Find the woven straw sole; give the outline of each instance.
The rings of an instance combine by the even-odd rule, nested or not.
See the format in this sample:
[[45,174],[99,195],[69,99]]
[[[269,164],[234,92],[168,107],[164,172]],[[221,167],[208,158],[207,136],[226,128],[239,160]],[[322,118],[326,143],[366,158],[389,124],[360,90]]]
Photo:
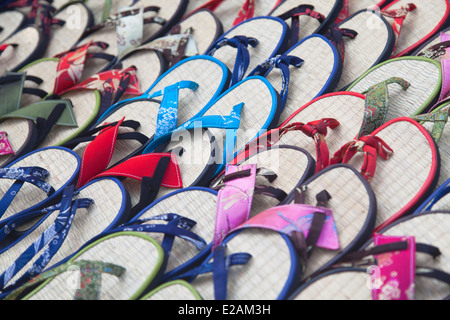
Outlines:
[[[118,181],[110,179],[102,179],[94,182],[81,189],[77,199],[87,198],[94,200],[94,203],[87,209],[79,209],[76,213],[66,239],[61,247],[48,263],[47,267],[51,267],[65,259],[77,251],[83,245],[88,241],[102,232],[109,227],[115,222],[117,225],[117,220],[125,209],[126,203],[126,195]],[[55,221],[60,211],[55,211],[43,221],[28,235],[15,245],[4,252],[0,256],[2,268],[6,268],[13,264],[21,254],[41,236]],[[47,247],[44,247],[11,281],[19,277],[28,270]]]
[[[377,161],[376,171],[371,186],[377,198],[378,211],[377,215],[376,230],[393,222],[412,209],[417,203],[433,186],[437,179],[438,152],[431,137],[422,126],[408,118],[398,118],[387,123],[372,133],[381,139],[393,149],[394,153],[392,157],[385,161],[380,158]],[[362,167],[363,155],[357,155],[348,163],[358,169]]]
[[11,10],[9,11],[0,13],[0,27],[4,29],[0,32],[0,42],[2,42],[6,39],[16,31],[17,31],[24,21],[25,17],[24,16],[20,11]]
[[[272,16],[278,16],[283,14],[290,10],[295,8],[302,4],[310,4],[314,6],[314,11],[319,13],[326,17],[327,17],[331,14],[338,1],[320,0],[316,0],[312,2],[308,3],[299,3],[299,1],[293,0],[286,0],[281,3],[269,14]],[[300,17],[300,21],[299,32],[300,32],[299,39],[302,39],[312,34],[317,32],[321,25],[317,20],[313,18],[308,16]],[[291,21],[286,21],[290,28],[291,25]]]
[[336,87],[339,90],[347,86],[369,69],[389,56],[393,49],[394,41],[394,35],[387,21],[375,11],[367,10],[369,11],[361,11],[352,16],[340,24],[339,27],[354,30],[359,34],[353,39],[344,38],[345,44],[345,54],[344,65],[340,81]]
[[[450,5],[447,0],[414,0],[413,2],[417,8],[408,14],[403,24],[398,43],[397,48],[394,54],[398,56],[404,55],[413,50],[435,33],[442,25],[448,17]],[[399,0],[393,2],[382,9],[387,10],[397,9],[408,4],[410,2],[406,0]],[[388,19],[390,23],[393,23],[393,19]]]
[[437,96],[441,88],[442,78],[440,65],[433,60],[425,58],[415,57],[402,57],[404,58],[391,59],[372,68],[365,73],[351,85],[347,89],[348,91],[363,92],[373,86],[392,77],[399,77],[409,82],[412,85],[404,92],[400,86],[390,84],[389,89],[390,105],[386,120],[391,120],[399,117],[412,116],[423,113]]
[[52,26],[50,33],[50,38],[46,52],[44,53],[44,57],[53,57],[57,54],[64,52],[72,48],[81,38],[86,29],[88,28],[91,22],[91,18],[90,13],[87,7],[80,3],[75,3],[64,8],[55,14],[54,18],[59,19],[65,22],[64,26]]
[[378,0],[349,0],[349,15],[352,15],[357,12],[361,10],[368,9],[374,9],[378,8],[377,5],[381,2]]
[[[235,36],[242,35],[255,38],[259,41],[259,44],[254,48],[250,46],[248,48],[250,59],[249,67],[244,75],[244,78],[257,66],[278,52],[284,40],[287,26],[282,20],[274,18],[264,17],[259,18],[253,18],[242,23],[232,29],[218,39],[226,38],[230,39]],[[225,46],[214,52],[214,57],[225,63],[230,70],[233,71],[237,53],[237,49],[230,46]]]
[[66,93],[61,98],[71,100],[73,107],[73,111],[78,127],[70,127],[54,126],[41,144],[40,148],[51,146],[62,145],[66,142],[74,138],[90,125],[97,114],[100,106],[100,95],[98,91],[86,90],[77,90]]
[[174,281],[168,282],[158,287],[142,298],[142,300],[149,300],[153,301],[160,300],[168,301],[173,300],[181,300],[185,301],[194,300],[200,300],[202,299],[191,285],[187,282],[180,280],[176,280]]
[[[32,123],[27,120],[17,120],[13,119],[1,122],[1,131],[7,132],[8,136],[7,137],[13,151],[17,154],[22,148],[26,147],[27,142],[29,141],[32,130]],[[0,157],[0,167],[2,167],[9,163],[14,155],[4,155]]]
[[[337,53],[332,44],[323,37],[316,35],[307,38],[292,49],[287,52],[286,55],[299,57],[305,61],[303,65],[298,69],[292,66],[290,68],[289,92],[286,104],[280,117],[279,124],[283,122],[296,110],[313,99],[326,92],[337,77],[337,70],[340,63]],[[281,92],[282,84],[281,70],[275,69],[266,77],[278,92]]]
[[[28,166],[37,166],[45,169],[51,173],[45,181],[51,185],[57,192],[69,182],[73,180],[79,169],[79,159],[73,154],[64,149],[56,148],[48,148],[50,149],[39,150],[19,159],[10,166],[12,168],[18,168]],[[4,214],[3,219],[43,202],[47,197],[43,191],[31,184],[25,183]],[[14,182],[14,180],[2,179],[0,182],[0,197],[4,195]]]
[[[326,142],[331,156],[337,151],[346,143],[354,139],[358,134],[363,122],[365,107],[365,100],[364,96],[359,94],[350,92],[346,93],[334,93],[325,95],[314,100],[310,103],[301,108],[288,119],[285,124],[300,122],[304,124],[325,118],[330,118],[338,120],[340,124],[336,129],[329,129],[326,138]],[[316,159],[316,153],[315,144],[312,138],[307,137],[304,133],[297,131],[290,131],[283,135],[277,144],[278,145],[282,144],[293,145],[304,149]]]
[[[78,261],[83,260],[108,262],[125,268],[126,272],[119,278],[105,274],[102,275],[101,289],[99,296],[99,300],[115,300],[136,299],[143,293],[145,289],[154,279],[158,271],[161,267],[164,253],[160,246],[155,243],[153,239],[143,234],[130,232],[120,232],[106,237],[94,243],[77,254],[71,261]],[[73,300],[77,286],[70,288],[66,283],[73,283],[74,275],[71,271],[53,278],[38,288],[25,298],[32,300]]]
[[[288,246],[287,242],[279,233],[261,229],[254,228],[241,231],[229,241],[226,238],[226,256],[235,253],[248,253],[253,257],[244,265],[231,267],[228,274],[227,296],[227,300],[276,300],[287,283],[292,270],[293,253]],[[197,277],[191,284],[205,300],[214,300],[214,290],[212,274],[205,274]]]
[[302,278],[305,279],[316,271],[325,268],[334,263],[343,255],[363,244],[370,236],[376,217],[375,199],[373,193],[365,180],[350,167],[342,165],[336,165],[324,170],[303,184],[307,187],[306,198],[305,204],[316,205],[316,195],[325,190],[332,196],[327,206],[332,210],[335,221],[341,249],[337,252],[319,248],[315,248],[306,264],[306,269]]
[[40,57],[43,54],[38,52],[38,48],[41,44],[42,38],[41,34],[36,27],[30,26],[22,29],[17,32],[7,39],[5,43],[12,44],[18,44],[18,47],[14,48],[10,46],[2,53],[0,61],[0,75],[2,75],[7,71],[11,71],[18,69],[22,67],[26,64],[28,59],[37,53]]

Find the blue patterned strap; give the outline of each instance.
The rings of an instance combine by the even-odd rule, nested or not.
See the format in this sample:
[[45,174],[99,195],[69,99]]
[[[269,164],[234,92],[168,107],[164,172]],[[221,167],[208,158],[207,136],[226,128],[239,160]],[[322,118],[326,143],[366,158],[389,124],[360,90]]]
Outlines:
[[231,267],[238,265],[246,265],[252,257],[249,253],[237,253],[226,256],[226,246],[222,244],[213,251],[213,259],[212,263],[207,260],[200,265],[191,269],[180,275],[173,277],[171,280],[183,279],[189,282],[193,282],[199,275],[211,273],[213,274],[215,300],[226,300],[227,294],[228,274]]
[[240,35],[234,37],[230,39],[226,38],[219,40],[214,44],[212,49],[207,53],[212,56],[213,56],[216,51],[221,48],[225,46],[230,46],[237,49],[237,53],[235,62],[230,86],[234,85],[243,79],[246,72],[249,66],[250,62],[250,56],[248,48],[249,45],[254,48],[259,44],[259,40],[253,38]]
[[237,129],[239,129],[241,121],[241,113],[245,103],[241,103],[234,106],[229,116],[215,115],[201,116],[188,121],[173,131],[157,139],[154,139],[143,151],[144,154],[153,152],[158,147],[168,140],[174,134],[184,131],[199,129],[213,128],[224,129],[226,130],[225,144],[224,157],[223,161],[226,163],[233,158],[236,152],[235,150]]
[[[77,199],[73,200],[74,194],[74,186],[72,185],[64,189],[59,209],[60,212],[51,226],[21,254],[13,264],[6,269],[4,273],[0,276],[0,290],[4,292],[12,290],[25,283],[43,271],[47,265],[60,248],[65,240],[68,234],[77,210],[83,208],[88,208],[94,201],[90,199]],[[42,249],[42,253],[28,270],[16,281],[12,284],[8,286],[11,281]],[[43,213],[46,212],[44,208]]]
[[16,196],[19,192],[24,183],[27,182],[37,187],[45,192],[47,196],[51,196],[55,191],[53,187],[43,180],[51,174],[46,170],[39,167],[21,167],[17,168],[0,168],[0,179],[7,179],[16,180],[0,200],[0,217],[2,217]]
[[293,67],[300,68],[304,64],[304,60],[300,58],[295,56],[281,55],[277,55],[276,57],[270,58],[255,68],[248,76],[261,76],[265,77],[275,68],[280,69],[282,79],[281,100],[282,111],[283,110],[287,100],[288,96],[288,91],[290,79],[290,66],[295,66]]
[[[116,229],[111,231],[112,233],[120,231],[131,231],[155,233],[160,233],[164,234],[164,239],[161,245],[165,252],[170,252],[172,248],[175,237],[178,237],[194,244],[199,251],[205,248],[206,244],[206,241],[190,230],[196,225],[196,222],[192,220],[174,213],[168,213],[166,214],[159,215],[149,218],[136,220],[123,225]],[[168,224],[145,224],[151,221],[164,221]]]
[[157,124],[155,134],[155,138],[158,138],[171,131],[175,129],[177,125],[178,116],[178,112],[179,94],[181,89],[189,89],[194,91],[198,88],[198,84],[192,81],[181,81],[167,87],[160,91],[154,93],[149,97],[150,99],[158,97],[163,96],[159,110],[157,120]]

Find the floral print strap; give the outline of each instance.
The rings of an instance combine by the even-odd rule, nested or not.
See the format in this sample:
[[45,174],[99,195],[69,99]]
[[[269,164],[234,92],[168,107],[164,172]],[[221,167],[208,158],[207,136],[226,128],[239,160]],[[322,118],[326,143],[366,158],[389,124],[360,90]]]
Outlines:
[[378,261],[377,269],[374,269],[375,273],[372,277],[372,294],[373,300],[414,300],[416,263],[415,264],[416,248],[415,237],[386,236],[375,233],[373,241],[375,246],[384,245],[399,242],[407,242],[408,246],[406,250],[403,250],[375,255],[376,261]]
[[0,156],[5,155],[10,155],[15,153],[7,137],[7,133],[3,131],[0,131]]
[[97,261],[78,260],[80,261],[69,262],[56,267],[35,277],[19,288],[15,290],[6,297],[5,300],[14,300],[19,299],[26,290],[64,273],[79,272],[77,288],[74,296],[74,300],[98,300],[101,287],[101,274],[106,273],[120,278],[127,269],[112,263]]
[[357,137],[360,137],[371,134],[372,132],[383,124],[387,116],[389,105],[389,96],[388,85],[393,84],[397,84],[401,86],[404,91],[408,90],[410,83],[398,77],[393,77],[389,79],[373,86],[362,93],[366,95],[365,102],[365,113],[363,123],[360,131]]
[[361,169],[361,173],[366,180],[370,183],[374,178],[378,156],[385,160],[387,160],[393,155],[394,151],[380,138],[376,136],[368,136],[364,136],[357,140],[355,140],[344,145],[341,149],[336,152],[330,161],[330,165],[341,163],[348,163],[353,156],[360,152],[364,153],[364,161]]
[[397,47],[401,31],[404,21],[409,13],[417,8],[414,4],[410,3],[406,5],[401,7],[401,8],[389,10],[382,10],[381,13],[383,16],[388,17],[394,19],[394,22],[392,26],[394,31],[396,40],[395,43],[394,47],[393,52],[395,52]]
[[411,118],[419,122],[434,122],[433,128],[431,134],[435,142],[439,143],[440,140],[444,131],[445,127],[448,122],[449,118],[450,107],[446,107],[438,111],[431,113],[415,116]]

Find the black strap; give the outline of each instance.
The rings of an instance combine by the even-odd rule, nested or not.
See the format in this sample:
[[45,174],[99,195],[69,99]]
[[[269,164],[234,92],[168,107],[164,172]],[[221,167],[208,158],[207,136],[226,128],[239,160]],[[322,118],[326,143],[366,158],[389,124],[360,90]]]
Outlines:
[[56,105],[54,109],[52,111],[47,119],[41,118],[37,118],[36,120],[37,134],[37,138],[35,146],[38,147],[43,141],[47,136],[62,114],[66,107],[66,105],[62,103]]

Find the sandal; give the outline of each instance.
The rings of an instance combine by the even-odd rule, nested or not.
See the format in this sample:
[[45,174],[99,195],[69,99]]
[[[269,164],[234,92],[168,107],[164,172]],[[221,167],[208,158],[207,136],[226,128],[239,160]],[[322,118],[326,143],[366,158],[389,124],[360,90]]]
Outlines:
[[21,12],[17,10],[8,10],[0,12],[0,43],[4,42],[7,38],[23,27],[26,21],[26,16]]
[[316,277],[307,281],[290,298],[294,300],[327,300],[331,299],[344,300],[438,300],[447,299],[450,294],[450,278],[448,266],[448,253],[445,228],[448,224],[449,218],[449,212],[440,211],[426,212],[401,219],[389,227],[382,230],[376,235],[358,251],[345,257],[334,266]]

